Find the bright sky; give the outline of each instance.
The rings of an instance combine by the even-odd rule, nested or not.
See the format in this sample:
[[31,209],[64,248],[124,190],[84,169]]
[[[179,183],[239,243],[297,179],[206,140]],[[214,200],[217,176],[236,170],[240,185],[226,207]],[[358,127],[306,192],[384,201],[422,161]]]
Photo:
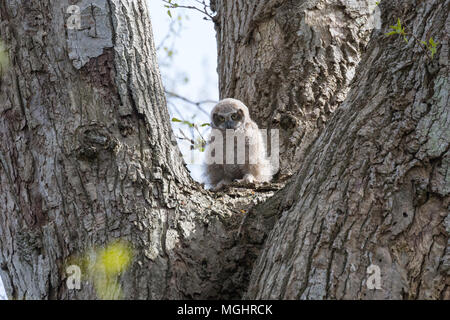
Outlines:
[[0,278],[0,300],[7,300],[6,297],[6,292],[5,294],[3,284]]
[[[163,50],[157,51],[161,67],[161,72],[166,89],[196,102],[208,100],[217,101],[219,96],[218,91],[217,60],[217,50],[214,26],[212,21],[205,21],[202,13],[187,9],[171,9],[172,19],[168,14],[163,2],[159,0],[147,0],[151,17],[155,43],[157,47],[168,33],[171,22],[178,21],[178,17],[181,16],[181,30],[178,37],[172,37],[164,43],[170,50],[170,44],[175,38],[175,48],[173,58],[166,67],[167,53]],[[185,103],[181,100],[172,98],[169,102],[169,111],[171,116],[198,124],[209,122],[209,113],[215,103],[201,105],[207,114],[201,111],[192,104]],[[189,165],[189,159],[192,155],[202,161],[203,153],[197,151],[191,154],[189,143],[181,141],[180,147],[193,177],[196,181],[202,181],[202,164]],[[172,123],[176,137],[181,135],[179,128],[189,136],[190,130],[186,125]],[[180,5],[191,5],[196,3],[192,0],[180,0],[176,2]],[[208,127],[200,131],[205,139],[206,138]],[[189,80],[186,84],[183,80],[186,75]]]
[[[167,35],[171,21],[178,19],[181,13],[181,31],[175,41],[173,60],[168,61],[166,52],[159,50],[158,55],[161,63],[165,61],[168,62],[167,66],[162,66],[161,71],[165,85],[167,89],[193,101],[218,100],[218,84],[216,68],[217,62],[217,51],[214,27],[212,22],[203,20],[202,14],[193,10],[181,9],[171,10],[172,18],[167,14],[167,10],[161,0],[147,0],[152,23],[156,47],[162,40]],[[201,112],[193,105],[185,103],[178,99],[170,99],[169,110],[171,117],[182,118],[198,124],[209,122],[208,116]],[[201,181],[202,170],[200,165],[188,165],[194,179]],[[189,135],[187,126],[173,123],[175,135],[180,137],[179,128]],[[180,147],[185,156],[190,152],[188,143],[182,143]],[[7,298],[0,278],[0,301]],[[202,105],[208,114],[214,105],[214,104]],[[193,4],[193,0],[179,0],[178,4]],[[170,49],[173,40],[173,36],[165,42]],[[202,153],[196,151],[195,156],[201,157]],[[206,139],[207,128],[202,133]],[[187,83],[183,82],[185,77],[189,79]]]

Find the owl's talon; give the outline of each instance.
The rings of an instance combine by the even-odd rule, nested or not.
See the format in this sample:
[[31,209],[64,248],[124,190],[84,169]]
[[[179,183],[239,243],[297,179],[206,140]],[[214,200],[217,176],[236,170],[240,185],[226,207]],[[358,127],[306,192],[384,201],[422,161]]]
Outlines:
[[216,192],[216,191],[220,191],[222,189],[228,184],[229,184],[229,181],[223,180],[222,180],[209,190],[213,191]]
[[241,179],[235,179],[234,181],[241,184],[249,184],[254,183],[254,179],[253,175],[249,174],[247,174]]

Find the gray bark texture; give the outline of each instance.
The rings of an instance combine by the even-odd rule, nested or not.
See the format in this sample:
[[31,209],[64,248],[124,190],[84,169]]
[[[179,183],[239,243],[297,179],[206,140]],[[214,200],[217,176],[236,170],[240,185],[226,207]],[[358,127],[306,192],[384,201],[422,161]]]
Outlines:
[[[143,278],[165,278],[167,267],[167,248],[161,239],[168,234],[169,213],[175,202],[173,188],[190,182],[178,152],[170,138],[170,127],[145,4],[140,1],[1,1],[1,38],[8,44],[11,66],[1,83],[0,168],[1,193],[0,248],[1,274],[9,298],[28,299],[95,298],[95,293],[89,285],[81,291],[68,291],[65,285],[65,265],[68,257],[96,245],[103,245],[116,238],[130,240],[137,253],[134,265],[124,276],[126,286],[132,287],[133,291],[125,287],[126,297],[158,297],[165,294],[165,281],[142,281]],[[71,30],[65,27],[68,18],[67,9],[71,3],[81,7],[81,29]]]
[[[156,57],[151,28],[145,1],[123,0],[69,1],[1,1],[0,5],[0,37],[8,49],[9,68],[2,71],[0,86],[0,253],[0,273],[9,299],[91,299],[104,298],[149,299],[239,298],[245,289],[256,253],[262,243],[260,238],[255,245],[239,242],[241,223],[249,208],[272,195],[277,185],[253,190],[237,189],[226,194],[213,195],[191,180],[172,133]],[[95,268],[102,259],[100,248],[106,247],[117,240],[126,241],[133,253],[132,264],[117,276],[109,276]],[[79,265],[83,274],[81,290],[69,290],[66,284],[69,275],[65,268],[72,264]],[[81,24],[80,29],[67,29],[66,25],[71,15],[67,13],[68,5],[80,6]],[[250,238],[260,237],[256,226],[248,232]]]
[[281,176],[290,175],[298,170],[310,144],[315,140],[332,113],[345,98],[360,58],[374,24],[370,19],[374,12],[374,1],[358,0],[315,0],[307,1],[287,0],[245,0],[237,1],[215,0],[213,8],[218,11],[215,18],[218,44],[218,65],[220,98],[234,97],[243,101],[250,109],[252,118],[263,128],[280,130]]
[[[261,299],[450,299],[449,238],[450,177],[449,164],[450,158],[449,59],[448,42],[450,21],[449,12],[450,1],[381,1],[383,28],[374,32],[358,69],[347,98],[334,114],[321,134],[308,151],[299,171],[288,184],[279,203],[280,217],[271,231],[254,266],[246,298]],[[398,17],[403,21],[408,33],[422,41],[427,41],[431,37],[440,42],[438,54],[431,61],[422,45],[409,34],[407,43],[399,36],[385,36],[389,25],[396,24]],[[381,289],[368,289],[368,267],[373,264],[380,268]]]
[[[448,281],[449,183],[448,30],[449,1],[382,1],[383,29],[374,33],[354,81],[350,83],[370,32],[359,31],[369,13],[326,1],[236,1],[242,10],[226,7],[230,2],[212,2],[217,12],[215,22],[218,33],[221,96],[235,96],[248,104],[258,124],[285,129],[281,170],[288,175],[299,170],[287,184],[262,185],[252,189],[235,186],[214,194],[192,181],[184,165],[171,130],[146,7],[144,0],[34,1],[0,0],[0,38],[7,46],[10,66],[0,74],[0,274],[10,299],[87,299],[110,298],[140,299],[259,298],[450,298]],[[132,249],[132,263],[113,278],[94,272],[106,282],[84,275],[80,291],[68,289],[66,265],[82,261],[83,275],[102,257],[98,250],[118,240],[126,241]],[[397,17],[403,20],[414,35],[424,40],[432,36],[441,43],[436,57],[431,62],[417,43],[382,36],[387,25],[395,23]],[[381,268],[382,290],[366,291],[367,266],[373,263]],[[81,29],[67,29],[69,4],[81,8]]]

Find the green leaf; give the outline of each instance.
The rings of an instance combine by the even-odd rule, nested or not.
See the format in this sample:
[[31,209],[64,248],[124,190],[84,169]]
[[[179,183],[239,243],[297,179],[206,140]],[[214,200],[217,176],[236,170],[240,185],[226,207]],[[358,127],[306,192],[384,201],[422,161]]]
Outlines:
[[174,119],[173,117],[171,121],[174,122],[182,122],[182,120],[178,119],[174,117]]
[[432,47],[431,49],[430,47],[431,54],[431,58],[434,58],[434,56],[437,52],[437,48],[436,47]]
[[438,44],[438,42],[435,42],[432,37],[429,39],[429,43],[430,43],[432,47],[436,47]]
[[202,126],[200,127],[210,126],[210,123],[204,123],[200,125]]
[[169,9],[167,12],[167,14],[168,14],[171,19],[172,17],[172,15]]
[[194,124],[190,123],[192,122],[186,121],[182,121],[182,123],[187,125],[191,127],[194,127]]

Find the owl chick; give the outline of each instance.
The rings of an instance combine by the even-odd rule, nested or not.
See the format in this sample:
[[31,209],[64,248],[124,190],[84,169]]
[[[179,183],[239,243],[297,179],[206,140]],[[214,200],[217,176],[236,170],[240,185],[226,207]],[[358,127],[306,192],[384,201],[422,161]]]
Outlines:
[[208,181],[212,186],[212,190],[216,191],[228,184],[232,182],[249,183],[270,181],[272,177],[272,171],[270,162],[267,158],[266,151],[262,136],[256,123],[250,117],[248,109],[241,101],[229,98],[220,101],[213,109],[211,113],[211,124],[212,130],[210,138],[206,148],[206,177]]

